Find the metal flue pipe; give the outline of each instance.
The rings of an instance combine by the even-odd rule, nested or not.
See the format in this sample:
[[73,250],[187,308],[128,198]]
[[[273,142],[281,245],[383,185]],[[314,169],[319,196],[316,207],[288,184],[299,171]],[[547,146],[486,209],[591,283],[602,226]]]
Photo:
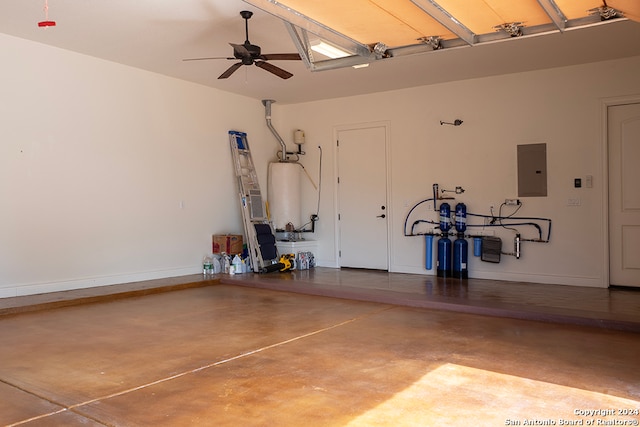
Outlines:
[[277,139],[281,146],[281,150],[282,156],[280,160],[283,161],[287,161],[286,152],[286,145],[285,143],[276,130],[273,126],[271,120],[271,104],[275,102],[274,100],[262,100],[262,102],[265,107],[265,115],[266,123],[268,127],[276,139]]

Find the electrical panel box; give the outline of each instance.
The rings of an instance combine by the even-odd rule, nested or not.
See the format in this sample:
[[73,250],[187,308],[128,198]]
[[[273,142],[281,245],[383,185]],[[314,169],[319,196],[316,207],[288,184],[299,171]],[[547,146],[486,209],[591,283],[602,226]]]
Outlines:
[[518,191],[518,197],[543,197],[547,196],[547,174],[546,143],[540,143],[536,144],[517,145]]

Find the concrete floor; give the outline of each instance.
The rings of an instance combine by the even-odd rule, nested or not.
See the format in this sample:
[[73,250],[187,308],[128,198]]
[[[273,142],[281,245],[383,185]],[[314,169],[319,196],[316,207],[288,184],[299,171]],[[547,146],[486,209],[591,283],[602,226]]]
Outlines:
[[[634,332],[575,324],[508,318],[379,302],[303,294],[230,283],[241,276],[216,282],[194,279],[198,287],[182,286],[165,293],[130,293],[120,298],[106,298],[75,305],[49,305],[38,311],[6,312],[0,319],[0,425],[49,426],[402,426],[498,426],[545,422],[549,425],[590,425],[613,425],[599,422],[640,421],[640,335]],[[288,286],[296,282],[296,275],[280,279]],[[614,410],[594,414],[588,410]],[[251,283],[250,275],[241,279]]]

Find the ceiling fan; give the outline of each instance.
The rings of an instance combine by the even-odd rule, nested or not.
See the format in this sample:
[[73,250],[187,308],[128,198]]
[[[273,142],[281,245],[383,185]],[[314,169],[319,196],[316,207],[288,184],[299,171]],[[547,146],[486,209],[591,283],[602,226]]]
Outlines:
[[223,57],[195,58],[183,59],[183,61],[205,60],[216,59],[241,60],[232,65],[217,78],[220,79],[225,79],[229,77],[238,69],[243,65],[255,65],[283,79],[287,79],[293,76],[291,73],[268,62],[270,60],[301,60],[300,54],[296,53],[262,54],[260,46],[254,45],[250,43],[248,33],[248,21],[254,13],[250,11],[241,11],[240,14],[245,21],[245,32],[246,36],[244,44],[239,44],[229,43],[233,48],[234,57]]

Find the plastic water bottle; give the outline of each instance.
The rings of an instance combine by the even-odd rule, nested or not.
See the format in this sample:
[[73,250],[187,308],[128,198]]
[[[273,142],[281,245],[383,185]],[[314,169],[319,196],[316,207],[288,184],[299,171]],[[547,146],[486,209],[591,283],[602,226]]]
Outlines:
[[231,264],[229,255],[227,255],[224,251],[222,254],[222,260],[221,262],[222,266],[222,270],[225,274],[229,274],[230,272],[230,268]]
[[203,258],[203,274],[206,276],[211,275],[213,272],[213,267],[212,260],[211,256],[207,255]]
[[232,261],[232,265],[234,269],[234,273],[237,274],[243,273],[243,267],[241,258],[237,255],[235,255]]
[[221,273],[222,269],[219,256],[214,256],[212,266],[213,264],[213,272],[214,274],[218,274]]

